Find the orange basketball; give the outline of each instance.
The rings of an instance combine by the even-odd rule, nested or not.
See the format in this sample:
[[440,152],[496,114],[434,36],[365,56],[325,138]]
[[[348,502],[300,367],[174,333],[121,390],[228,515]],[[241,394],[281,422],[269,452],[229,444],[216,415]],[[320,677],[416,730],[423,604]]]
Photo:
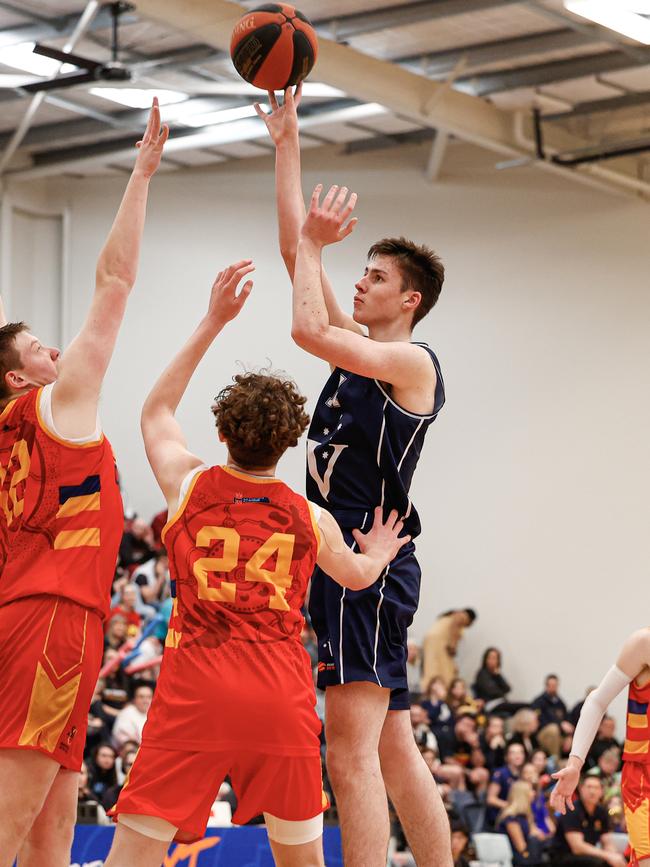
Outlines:
[[232,35],[230,49],[234,66],[241,77],[255,86],[265,90],[281,90],[298,83],[310,73],[317,58],[318,44],[315,32],[307,17],[290,5],[282,3],[264,5],[245,14],[234,28]]

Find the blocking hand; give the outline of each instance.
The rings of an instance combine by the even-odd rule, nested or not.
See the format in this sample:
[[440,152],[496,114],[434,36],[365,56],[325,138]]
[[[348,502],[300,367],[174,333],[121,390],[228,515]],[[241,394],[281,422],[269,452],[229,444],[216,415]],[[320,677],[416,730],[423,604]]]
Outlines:
[[301,232],[301,237],[310,240],[323,246],[341,241],[353,231],[358,221],[355,217],[348,220],[356,205],[357,193],[351,193],[348,199],[348,187],[332,186],[320,204],[320,197],[322,190],[322,185],[318,184],[314,191],[311,199],[310,208]]
[[396,510],[392,510],[385,523],[383,519],[382,507],[376,507],[372,527],[366,535],[359,530],[353,530],[353,534],[360,552],[376,556],[387,564],[391,562],[403,545],[410,541],[410,536],[399,536],[404,526]]
[[143,172],[147,177],[151,177],[159,167],[164,145],[169,135],[169,128],[167,124],[161,125],[158,97],[154,98],[146,129],[142,139],[135,144],[139,151],[137,156],[135,168]]
[[237,316],[243,307],[253,287],[253,281],[248,279],[237,295],[237,288],[243,277],[255,270],[252,260],[243,260],[229,266],[218,274],[211,290],[208,312],[208,316],[221,323],[228,322]]

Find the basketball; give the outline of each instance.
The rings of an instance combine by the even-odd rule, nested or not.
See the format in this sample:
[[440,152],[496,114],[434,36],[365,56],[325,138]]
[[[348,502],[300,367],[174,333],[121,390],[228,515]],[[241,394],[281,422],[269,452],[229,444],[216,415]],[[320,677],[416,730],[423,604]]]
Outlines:
[[230,49],[233,63],[240,76],[256,87],[266,90],[282,90],[303,80],[311,71],[317,58],[318,44],[315,32],[307,17],[291,5],[278,3],[264,5],[245,14],[236,25],[232,33]]

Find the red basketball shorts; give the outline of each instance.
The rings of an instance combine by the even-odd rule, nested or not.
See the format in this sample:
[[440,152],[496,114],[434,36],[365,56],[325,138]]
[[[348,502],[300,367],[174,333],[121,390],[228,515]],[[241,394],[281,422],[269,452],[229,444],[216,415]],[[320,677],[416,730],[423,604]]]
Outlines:
[[37,750],[52,758],[65,768],[76,771],[81,769],[89,709],[101,664],[103,645],[102,622],[97,614],[67,599],[46,595],[25,598],[0,606],[0,748],[20,748]]
[[627,827],[632,853],[630,864],[635,866],[640,860],[650,857],[650,766],[646,763],[641,762],[625,761],[623,767],[621,785]]
[[236,824],[244,824],[254,817],[264,812],[288,821],[301,821],[312,818],[327,809],[328,801],[323,791],[320,755],[300,756],[272,755],[254,751],[235,751],[193,752],[141,746],[116,805],[109,813],[115,818],[121,813],[161,817],[179,829],[175,840],[185,844],[203,838],[210,812],[224,778],[229,775],[238,805],[233,820]]

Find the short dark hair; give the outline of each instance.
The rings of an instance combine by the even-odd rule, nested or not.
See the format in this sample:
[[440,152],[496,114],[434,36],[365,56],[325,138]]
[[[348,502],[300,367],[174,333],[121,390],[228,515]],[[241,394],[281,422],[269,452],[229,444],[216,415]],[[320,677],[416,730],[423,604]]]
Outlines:
[[548,683],[549,680],[554,679],[559,681],[559,678],[557,674],[552,673],[547,675],[545,679],[545,683]]
[[477,618],[477,614],[475,610],[471,608],[467,608],[463,609],[468,616],[470,623],[469,625],[473,624]]
[[421,299],[413,314],[412,327],[428,314],[439,298],[445,275],[444,266],[438,255],[427,246],[417,244],[403,237],[382,239],[371,246],[368,252],[368,260],[380,254],[394,259],[401,273],[403,281],[402,291],[416,291],[420,293]]
[[0,400],[4,400],[12,396],[12,392],[7,385],[5,377],[8,372],[13,369],[21,369],[22,367],[20,356],[16,347],[15,340],[16,336],[20,333],[29,330],[29,326],[25,322],[20,322],[8,323],[0,328]]
[[238,465],[244,469],[273,467],[289,447],[296,446],[310,419],[304,408],[307,399],[299,392],[295,383],[287,377],[270,373],[258,373],[248,372],[234,376],[234,384],[227,386],[218,394],[212,407],[218,429],[226,441],[229,452]]

